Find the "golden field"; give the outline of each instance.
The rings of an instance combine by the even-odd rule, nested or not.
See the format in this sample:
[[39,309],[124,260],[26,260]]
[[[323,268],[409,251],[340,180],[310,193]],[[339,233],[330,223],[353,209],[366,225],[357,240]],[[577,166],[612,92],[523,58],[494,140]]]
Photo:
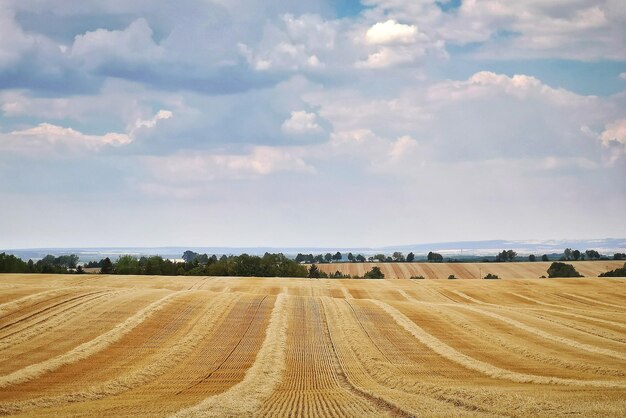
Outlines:
[[[405,263],[386,263],[374,262],[372,263],[344,263],[316,264],[321,271],[332,273],[339,271],[343,274],[348,274],[353,277],[361,277],[374,266],[378,266],[385,275],[385,279],[408,279],[412,276],[422,276],[427,279],[447,279],[450,274],[459,279],[479,279],[490,273],[506,279],[526,279],[548,277],[547,269],[553,262],[530,262],[482,263],[427,263],[423,262]],[[567,261],[566,264],[572,264],[580,274],[586,277],[596,277],[601,273],[619,268],[624,265],[624,261],[604,260],[602,261]]]
[[[337,280],[79,275],[26,275],[0,274],[0,414],[23,416],[358,416],[623,416],[626,407],[626,279],[412,280]],[[517,265],[505,264],[513,276]],[[503,270],[481,270],[505,276]]]

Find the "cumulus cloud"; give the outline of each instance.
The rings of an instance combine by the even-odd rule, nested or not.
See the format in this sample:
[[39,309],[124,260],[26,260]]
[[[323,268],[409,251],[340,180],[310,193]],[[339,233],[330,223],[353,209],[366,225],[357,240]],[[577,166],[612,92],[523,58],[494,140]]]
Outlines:
[[607,124],[603,132],[599,135],[599,139],[604,147],[609,151],[609,163],[612,164],[619,159],[626,156],[626,119],[621,119]]
[[607,125],[605,130],[601,133],[601,140],[605,143],[612,141],[616,141],[621,143],[626,147],[626,119],[622,119],[611,123]]
[[366,43],[375,45],[386,44],[409,44],[415,42],[417,39],[418,31],[416,26],[403,24],[399,23],[392,19],[390,19],[384,22],[379,22],[371,26],[367,31],[365,35]]
[[21,141],[26,140],[30,140],[36,143],[46,142],[52,144],[58,143],[73,146],[82,146],[93,149],[101,147],[103,145],[111,145],[116,146],[129,144],[132,140],[128,134],[116,133],[107,133],[103,135],[88,135],[71,128],[67,128],[47,123],[42,123],[35,127],[10,132],[8,135]]
[[421,48],[413,48],[409,49],[405,48],[393,48],[383,47],[378,50],[368,55],[364,61],[360,61],[356,63],[356,68],[381,69],[412,62],[416,58],[424,55],[425,51]]
[[481,71],[472,75],[467,81],[449,81],[436,84],[429,88],[429,98],[442,101],[471,99],[496,93],[502,93],[522,99],[532,97],[541,97],[563,106],[579,104],[583,101],[592,101],[596,99],[592,96],[588,97],[581,96],[564,89],[555,89],[543,83],[535,77],[524,75],[509,76],[488,71]]
[[0,148],[9,151],[34,153],[54,151],[56,147],[63,146],[72,150],[88,150],[97,151],[106,146],[122,146],[130,144],[136,137],[140,128],[149,129],[155,127],[158,121],[172,117],[172,112],[165,110],[160,110],[154,117],[148,120],[138,120],[128,132],[124,133],[109,132],[102,135],[86,134],[77,130],[48,123],[42,123],[33,127],[12,131],[6,134],[0,134]]
[[287,134],[293,134],[297,135],[318,132],[322,131],[321,127],[317,122],[317,115],[314,113],[301,110],[299,111],[292,111],[290,118],[284,121],[281,126],[282,131]]
[[[70,51],[71,57],[81,60],[88,69],[97,69],[109,65],[134,64],[152,62],[161,58],[164,52],[152,39],[153,32],[145,19],[141,18],[134,21],[126,28],[122,30],[115,30],[99,29],[76,36]],[[112,60],[117,62],[111,63]]]

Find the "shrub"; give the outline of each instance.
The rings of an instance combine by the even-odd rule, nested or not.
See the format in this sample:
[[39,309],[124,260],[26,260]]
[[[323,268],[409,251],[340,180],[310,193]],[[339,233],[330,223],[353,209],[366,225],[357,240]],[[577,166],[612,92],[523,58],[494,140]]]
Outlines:
[[368,279],[384,279],[384,275],[378,266],[374,266],[369,272],[365,273],[364,277]]
[[626,263],[624,263],[624,267],[602,273],[598,276],[601,277],[626,277]]
[[569,264],[558,262],[553,262],[547,271],[548,273],[548,277],[552,278],[567,277],[584,277],[579,274],[571,264]]
[[453,275],[455,274],[452,274],[448,276],[448,280],[453,280],[458,279]]
[[498,276],[494,274],[489,273],[482,279],[491,280],[499,279],[499,276]]
[[419,276],[411,276],[410,279],[413,280],[421,280],[425,279],[425,277],[421,275],[417,275]]
[[352,277],[348,274],[344,274],[337,270],[336,272],[329,275],[329,278],[350,278]]

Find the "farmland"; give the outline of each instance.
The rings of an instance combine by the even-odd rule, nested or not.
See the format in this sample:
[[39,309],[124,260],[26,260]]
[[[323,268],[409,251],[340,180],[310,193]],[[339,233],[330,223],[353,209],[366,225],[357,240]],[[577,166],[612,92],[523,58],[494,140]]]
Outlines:
[[[482,263],[421,263],[376,262],[372,263],[341,263],[321,264],[317,265],[320,270],[330,274],[339,271],[343,274],[361,277],[374,266],[379,266],[386,279],[408,279],[412,276],[422,276],[427,279],[445,279],[452,275],[459,279],[478,279],[483,277],[488,273],[495,274],[501,278],[516,279],[522,279],[539,278],[547,275],[547,270],[551,262]],[[596,277],[601,273],[624,266],[624,261],[604,260],[602,261],[586,261],[566,262],[575,266],[576,270],[585,277]]]
[[[626,279],[537,279],[548,268],[541,263],[499,263],[480,270],[517,280],[335,280],[89,275],[0,275],[0,414],[23,416],[179,416],[494,416],[619,416],[626,408]],[[624,264],[595,262],[588,264],[575,263],[578,271],[588,277]],[[455,265],[420,265],[435,269],[431,277],[466,276]],[[423,273],[405,272],[397,278]],[[323,265],[335,272],[339,265]]]

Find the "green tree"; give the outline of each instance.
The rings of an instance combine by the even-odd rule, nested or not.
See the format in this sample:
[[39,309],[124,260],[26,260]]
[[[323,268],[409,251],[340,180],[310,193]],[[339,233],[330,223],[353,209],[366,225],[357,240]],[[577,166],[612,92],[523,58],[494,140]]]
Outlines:
[[342,259],[342,255],[339,251],[337,252],[332,256],[332,260],[335,261],[340,261]]
[[373,266],[371,270],[366,273],[365,273],[364,277],[367,279],[384,279],[384,275],[378,266]]
[[354,262],[355,261],[355,257],[354,256],[350,251],[347,256],[348,261],[350,262]]
[[318,267],[314,264],[311,264],[308,271],[308,277],[311,278],[319,278],[320,276],[320,271]]
[[542,256],[542,261],[546,262],[550,260],[549,259],[548,255],[544,254]]
[[600,255],[598,251],[592,249],[590,250],[586,250],[585,253],[586,254],[588,259],[590,260],[595,259],[600,259]]
[[515,251],[511,250],[507,250],[506,253],[508,261],[514,261],[517,254]]
[[366,260],[366,259],[363,255],[359,254],[355,257],[355,258],[357,262],[365,262]]
[[112,274],[114,270],[114,268],[113,264],[110,259],[107,256],[106,258],[102,260],[102,262],[101,273],[106,274]]
[[564,251],[563,256],[565,260],[571,260],[572,255],[572,251],[571,248],[566,248]]
[[580,251],[576,249],[571,252],[571,255],[574,260],[577,261],[581,258],[581,253]]
[[383,254],[377,254],[372,258],[380,262],[385,262],[386,260],[386,256]]
[[552,278],[565,277],[582,277],[575,269],[572,265],[560,262],[553,262],[547,271],[548,273],[548,277]]
[[139,261],[134,256],[128,255],[124,255],[119,257],[115,265],[115,274],[141,274],[139,266]]
[[528,258],[528,261],[531,262],[535,262],[536,260],[536,256],[532,254],[530,254]]
[[188,263],[193,263],[199,255],[199,254],[190,250],[187,250],[183,253],[182,258],[183,260]]
[[408,262],[413,262],[415,258],[415,256],[413,252],[411,252],[407,255],[406,260]]
[[427,256],[427,260],[430,262],[443,262],[443,257],[441,254],[432,252],[429,252]]
[[26,263],[18,257],[2,252],[4,253],[0,253],[0,273],[25,273],[29,271],[29,264]]
[[328,263],[330,263],[331,262],[333,258],[331,253],[326,253],[324,256],[324,260]]
[[392,256],[393,260],[393,261],[400,262],[404,262],[405,260],[405,258],[402,252],[394,252]]

